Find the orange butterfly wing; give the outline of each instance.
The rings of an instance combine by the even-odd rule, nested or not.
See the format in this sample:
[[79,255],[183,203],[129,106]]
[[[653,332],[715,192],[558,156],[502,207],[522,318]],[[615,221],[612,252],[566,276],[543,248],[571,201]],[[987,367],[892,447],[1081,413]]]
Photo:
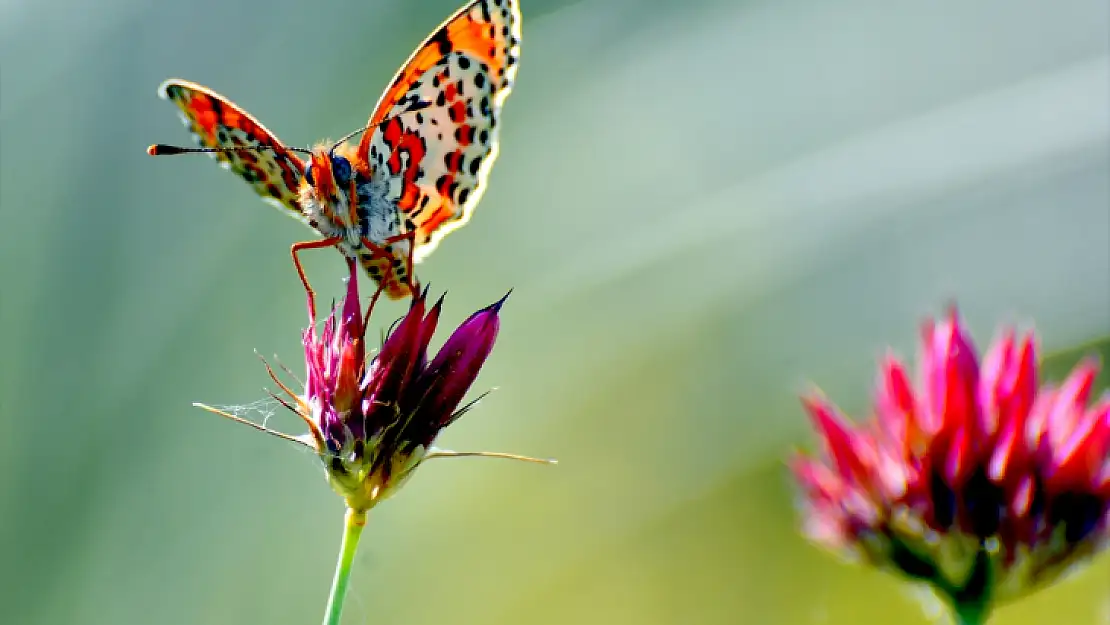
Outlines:
[[[488,176],[498,153],[498,127],[503,103],[511,91],[519,60],[521,19],[517,0],[474,0],[462,7],[421,44],[394,78],[376,106],[368,124],[374,129],[362,136],[356,156],[374,175],[388,179],[392,198],[403,217],[405,232],[415,231],[414,261],[426,257],[443,237],[466,223],[485,189]],[[421,102],[425,105],[417,111],[409,110]]]
[[180,79],[169,79],[159,87],[159,95],[177,105],[188,128],[202,147],[218,148],[266,146],[270,149],[212,154],[221,164],[248,182],[263,199],[286,210],[299,219],[304,220],[299,203],[298,188],[305,164],[255,118],[223,96],[201,85]]

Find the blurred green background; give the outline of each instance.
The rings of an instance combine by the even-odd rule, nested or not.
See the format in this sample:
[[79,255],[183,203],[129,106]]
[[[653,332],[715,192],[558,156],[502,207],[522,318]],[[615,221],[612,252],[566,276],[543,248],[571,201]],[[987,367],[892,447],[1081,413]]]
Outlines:
[[[1000,321],[1036,325],[1049,352],[1093,340],[1110,332],[1110,9],[1104,0],[934,1],[524,0],[523,53],[517,89],[505,107],[501,159],[471,225],[449,238],[418,272],[437,291],[449,288],[446,317],[454,323],[513,287],[501,340],[477,386],[499,388],[439,440],[448,448],[501,450],[560,458],[556,469],[482,460],[432,462],[395,498],[373,512],[356,565],[344,623],[565,624],[928,623],[917,593],[884,575],[841,563],[798,538],[785,453],[812,440],[795,395],[813,382],[854,415],[865,411],[876,359],[887,345],[912,355],[919,322],[956,300],[982,346]],[[0,380],[0,622],[18,624],[305,624],[320,620],[338,545],[342,511],[313,456],[189,406],[192,401],[250,405],[268,381],[252,350],[277,355],[298,372],[305,305],[287,251],[309,231],[258,201],[248,187],[203,158],[151,159],[143,153],[149,142],[189,143],[171,105],[155,98],[156,85],[173,75],[201,82],[233,98],[294,146],[344,134],[363,122],[395,68],[459,0],[100,2],[0,0],[0,200],[0,321],[6,330]],[[999,615],[997,623],[1110,623],[1110,557]],[[309,274],[325,298],[341,293],[339,254],[306,254]],[[300,433],[296,419],[278,412],[269,425]],[[384,327],[404,309],[392,303],[376,319]],[[1058,376],[1076,357],[1068,352],[1052,364]]]

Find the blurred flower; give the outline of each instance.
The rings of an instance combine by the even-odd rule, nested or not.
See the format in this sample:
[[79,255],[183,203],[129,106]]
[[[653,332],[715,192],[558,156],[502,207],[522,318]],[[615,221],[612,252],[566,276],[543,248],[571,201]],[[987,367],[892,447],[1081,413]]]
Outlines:
[[816,394],[803,400],[825,448],[822,458],[795,457],[792,468],[803,490],[804,532],[818,544],[931,584],[954,608],[961,622],[983,622],[992,606],[1049,583],[1076,564],[1110,543],[1110,394],[1091,406],[1090,400],[1098,366],[1093,360],[1079,363],[1060,386],[1039,386],[1034,337],[1005,330],[980,361],[954,310],[946,320],[925,326],[915,386],[902,364],[889,355],[880,368],[873,420],[852,426],[829,401]]

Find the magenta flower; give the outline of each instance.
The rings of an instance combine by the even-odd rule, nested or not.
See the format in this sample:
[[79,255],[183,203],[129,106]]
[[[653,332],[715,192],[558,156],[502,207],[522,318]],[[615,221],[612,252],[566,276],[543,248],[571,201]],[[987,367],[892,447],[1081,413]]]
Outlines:
[[[433,449],[432,444],[440,431],[468,410],[458,408],[494,347],[500,324],[499,312],[507,296],[470,316],[454,331],[434,357],[428,360],[428,348],[441,314],[442,298],[428,309],[425,291],[413,297],[409,310],[388,336],[376,356],[367,359],[364,320],[360,306],[355,266],[351,263],[347,294],[338,315],[333,309],[318,334],[310,310],[310,326],[303,334],[307,375],[304,395],[292,395],[292,407],[307,423],[314,446],[326,469],[330,483],[353,510],[367,510],[397,490],[421,462],[431,457],[456,456],[461,454]],[[476,451],[467,455],[502,456],[530,460],[524,457]]]
[[[429,308],[425,292],[413,297],[408,312],[388,335],[378,353],[368,358],[365,339],[366,327],[359,299],[356,267],[350,262],[346,296],[339,310],[332,309],[319,333],[310,296],[308,328],[303,333],[307,377],[302,395],[295,393],[275,377],[273,379],[289,397],[277,399],[303,419],[309,430],[308,437],[289,436],[246,422],[257,428],[311,447],[322,460],[330,483],[352,511],[362,514],[396,491],[422,461],[437,457],[486,456],[548,463],[552,461],[495,452],[457,452],[435,449],[432,445],[440,431],[466,412],[471,405],[458,408],[493,348],[500,325],[499,313],[506,297],[474,313],[454,331],[434,357],[428,359],[428,348],[440,317],[442,298]],[[201,405],[243,423],[239,417]]]
[[1110,543],[1110,394],[1091,405],[1092,386],[1099,367],[1093,360],[1080,363],[1060,386],[1040,385],[1033,334],[1018,335],[1007,329],[980,361],[954,310],[945,321],[925,325],[916,385],[911,383],[904,366],[891,355],[881,365],[872,421],[853,426],[825,399],[816,394],[804,400],[824,447],[823,458],[796,457],[792,466],[803,491],[804,531],[815,543],[931,584],[954,609],[961,623],[983,622],[992,606],[1050,583],[1074,565]]
[[339,311],[332,310],[318,333],[311,291],[309,295],[309,328],[303,332],[307,376],[303,393],[297,394],[280,381],[267,364],[267,371],[288,397],[273,396],[302,419],[310,430],[306,438],[288,435],[203,404],[199,406],[273,435],[310,447],[320,457],[332,488],[343,497],[347,507],[341,549],[325,613],[325,624],[338,624],[354,558],[368,510],[397,490],[423,461],[439,457],[486,456],[550,464],[554,461],[495,452],[453,452],[432,447],[439,432],[468,410],[471,404],[459,407],[493,348],[500,326],[499,312],[507,296],[470,316],[451,335],[430,361],[427,352],[441,313],[442,298],[428,309],[425,292],[413,297],[408,312],[388,335],[377,354],[368,357],[365,340],[366,323],[380,290],[375,295],[364,318],[359,299],[356,264],[349,262],[347,292]]

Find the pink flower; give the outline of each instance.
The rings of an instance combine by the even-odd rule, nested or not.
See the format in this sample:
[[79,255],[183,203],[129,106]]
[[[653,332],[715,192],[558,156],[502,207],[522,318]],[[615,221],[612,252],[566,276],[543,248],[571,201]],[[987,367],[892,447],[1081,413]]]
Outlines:
[[829,401],[816,394],[803,399],[825,450],[821,458],[795,457],[792,467],[803,492],[804,531],[813,542],[931,584],[959,610],[987,612],[991,606],[1056,580],[1067,569],[1110,543],[1110,394],[1091,403],[1092,386],[1099,368],[1095,361],[1080,362],[1060,386],[1039,385],[1034,337],[1005,330],[981,360],[953,310],[945,320],[924,327],[916,384],[912,383],[902,363],[889,355],[880,367],[872,420],[853,426]]
[[307,375],[304,393],[299,395],[284,387],[291,401],[284,403],[302,418],[309,428],[311,444],[325,466],[330,483],[352,510],[365,511],[394,492],[423,460],[434,456],[477,455],[531,459],[503,454],[479,452],[468,454],[431,450],[438,433],[467,410],[459,406],[493,348],[499,329],[499,313],[505,298],[473,314],[456,329],[430,361],[427,352],[441,313],[442,298],[428,309],[425,292],[413,297],[408,312],[389,334],[377,355],[367,358],[364,318],[360,305],[355,265],[351,263],[347,294],[339,311],[333,309],[318,333],[310,305],[310,326],[303,334]]

